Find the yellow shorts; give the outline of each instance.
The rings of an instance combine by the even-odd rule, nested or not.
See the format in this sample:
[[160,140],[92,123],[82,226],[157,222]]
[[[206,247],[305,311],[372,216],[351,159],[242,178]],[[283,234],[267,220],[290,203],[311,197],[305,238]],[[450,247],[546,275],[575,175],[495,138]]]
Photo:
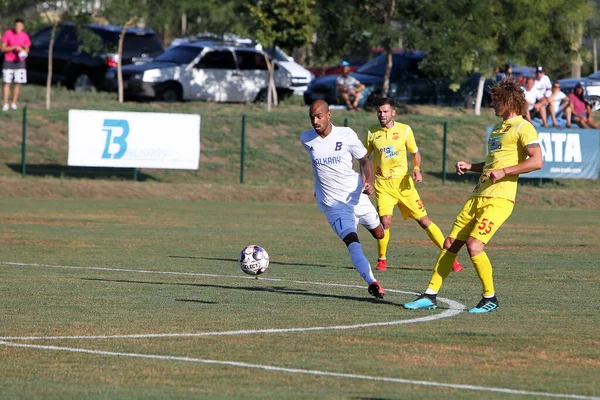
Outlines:
[[458,215],[448,236],[455,239],[463,241],[467,241],[469,237],[473,237],[487,244],[498,229],[508,218],[511,214],[514,207],[514,203],[508,199],[476,196],[469,199],[464,206]]
[[376,196],[379,216],[389,215],[393,215],[394,206],[397,205],[401,212],[404,219],[410,217],[417,220],[427,215],[425,208],[415,187],[414,182],[410,175],[406,175],[402,178],[392,179],[376,179],[374,186],[376,191]]

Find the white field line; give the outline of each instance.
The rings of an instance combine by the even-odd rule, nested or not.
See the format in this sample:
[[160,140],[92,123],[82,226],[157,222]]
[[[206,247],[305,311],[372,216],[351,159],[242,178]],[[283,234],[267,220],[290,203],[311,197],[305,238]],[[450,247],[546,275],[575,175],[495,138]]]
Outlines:
[[232,361],[224,361],[186,357],[132,353],[126,353],[65,347],[14,343],[4,341],[0,341],[0,345],[11,347],[28,348],[33,349],[82,353],[105,356],[127,357],[173,361],[178,361],[257,369],[279,372],[344,378],[386,382],[421,386],[440,387],[464,390],[501,393],[515,395],[525,395],[543,397],[594,400],[599,400],[600,398],[596,397],[586,396],[571,394],[564,394],[518,390],[503,388],[479,386],[438,382],[385,377],[342,373],[323,371],[281,367],[266,365],[245,363]]
[[[400,320],[348,325],[325,326],[298,328],[267,329],[257,330],[244,330],[213,332],[179,333],[142,334],[120,335],[101,335],[53,336],[34,336],[0,337],[0,340],[60,340],[71,339],[78,340],[89,339],[135,339],[158,338],[187,337],[223,336],[232,335],[265,334],[333,330],[343,330],[373,327],[390,326],[432,321],[457,315],[465,309],[464,305],[453,300],[439,297],[439,301],[447,304],[450,308],[442,312],[422,317]],[[149,273],[164,274],[186,275],[222,278],[254,279],[254,277],[236,276],[226,276],[222,275],[144,270],[110,268],[92,267],[63,266],[43,264],[31,264],[8,262],[0,262],[0,264],[14,266],[28,266],[70,269]],[[270,278],[260,278],[261,280],[327,286],[365,289],[364,286],[289,280]],[[409,294],[414,294],[414,292],[390,289],[385,291]]]

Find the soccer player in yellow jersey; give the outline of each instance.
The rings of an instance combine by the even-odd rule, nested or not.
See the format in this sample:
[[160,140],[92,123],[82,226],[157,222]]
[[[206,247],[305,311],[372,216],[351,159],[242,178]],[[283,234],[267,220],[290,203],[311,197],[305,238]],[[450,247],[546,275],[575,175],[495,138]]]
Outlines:
[[[369,155],[374,154],[375,187],[378,210],[385,233],[384,239],[378,240],[378,261],[377,270],[382,271],[387,270],[387,248],[390,237],[390,230],[394,206],[398,206],[404,219],[411,217],[424,229],[431,240],[441,250],[443,246],[444,236],[440,229],[428,216],[422,201],[415,187],[415,182],[422,182],[422,175],[420,171],[421,157],[412,130],[409,125],[395,122],[395,103],[393,99],[385,97],[378,102],[377,115],[380,125],[369,128],[365,143]],[[408,170],[407,150],[411,154],[413,165],[412,175]],[[452,269],[457,272],[463,269],[456,259]]]
[[469,310],[470,313],[483,313],[495,311],[499,305],[494,288],[491,263],[484,250],[486,245],[499,228],[508,218],[512,212],[516,195],[519,174],[537,170],[543,167],[542,153],[537,133],[532,124],[523,118],[527,110],[527,102],[517,80],[513,78],[508,78],[492,86],[492,105],[497,116],[502,117],[503,121],[495,126],[487,142],[488,154],[485,161],[474,165],[460,160],[456,165],[457,174],[461,175],[468,171],[479,172],[481,176],[470,197],[458,215],[436,263],[430,282],[425,292],[414,301],[403,305],[408,309],[437,309],[436,296],[443,282],[448,276],[457,253],[465,244],[479,278],[483,286],[483,297],[475,307]]

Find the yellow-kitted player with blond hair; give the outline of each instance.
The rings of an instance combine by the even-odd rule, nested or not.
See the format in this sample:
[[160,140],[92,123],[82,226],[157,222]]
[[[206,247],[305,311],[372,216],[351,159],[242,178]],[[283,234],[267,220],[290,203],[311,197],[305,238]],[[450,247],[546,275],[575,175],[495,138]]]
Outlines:
[[[379,101],[377,109],[379,124],[370,128],[366,137],[365,144],[369,155],[373,154],[373,159],[375,175],[375,187],[378,210],[385,233],[384,239],[378,240],[378,261],[377,270],[382,271],[387,269],[387,249],[390,237],[390,230],[394,206],[398,206],[404,219],[411,217],[424,229],[431,240],[440,250],[443,246],[444,236],[440,229],[428,216],[422,201],[415,187],[415,182],[422,182],[422,175],[420,170],[421,158],[412,129],[407,125],[395,121],[395,103],[393,99],[386,97]],[[407,153],[411,153],[413,165],[413,172],[409,174]],[[453,266],[454,271],[458,272],[463,268],[456,259]]]
[[524,94],[516,78],[508,78],[492,86],[492,105],[497,116],[503,117],[503,121],[495,126],[487,142],[488,155],[485,161],[474,165],[460,160],[456,165],[457,174],[461,175],[468,171],[480,172],[481,176],[472,194],[458,215],[436,263],[430,282],[425,292],[414,301],[403,305],[408,309],[437,309],[436,296],[443,282],[448,276],[457,253],[465,243],[470,257],[483,286],[483,295],[481,300],[469,313],[485,313],[497,310],[499,305],[495,292],[490,260],[484,250],[486,245],[499,228],[511,215],[514,205],[519,174],[530,172],[542,168],[543,164],[541,147],[538,141],[538,135],[533,125],[522,117],[528,109]]

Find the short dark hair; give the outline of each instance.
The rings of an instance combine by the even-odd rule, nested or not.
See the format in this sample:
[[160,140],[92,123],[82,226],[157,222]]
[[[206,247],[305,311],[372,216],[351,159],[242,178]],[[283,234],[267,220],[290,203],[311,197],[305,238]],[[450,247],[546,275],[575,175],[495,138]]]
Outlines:
[[20,18],[18,18],[14,20],[14,24],[20,23],[24,24],[24,20]]
[[377,106],[380,107],[384,105],[388,105],[392,108],[394,108],[396,107],[396,103],[394,99],[390,97],[383,97],[378,101]]

